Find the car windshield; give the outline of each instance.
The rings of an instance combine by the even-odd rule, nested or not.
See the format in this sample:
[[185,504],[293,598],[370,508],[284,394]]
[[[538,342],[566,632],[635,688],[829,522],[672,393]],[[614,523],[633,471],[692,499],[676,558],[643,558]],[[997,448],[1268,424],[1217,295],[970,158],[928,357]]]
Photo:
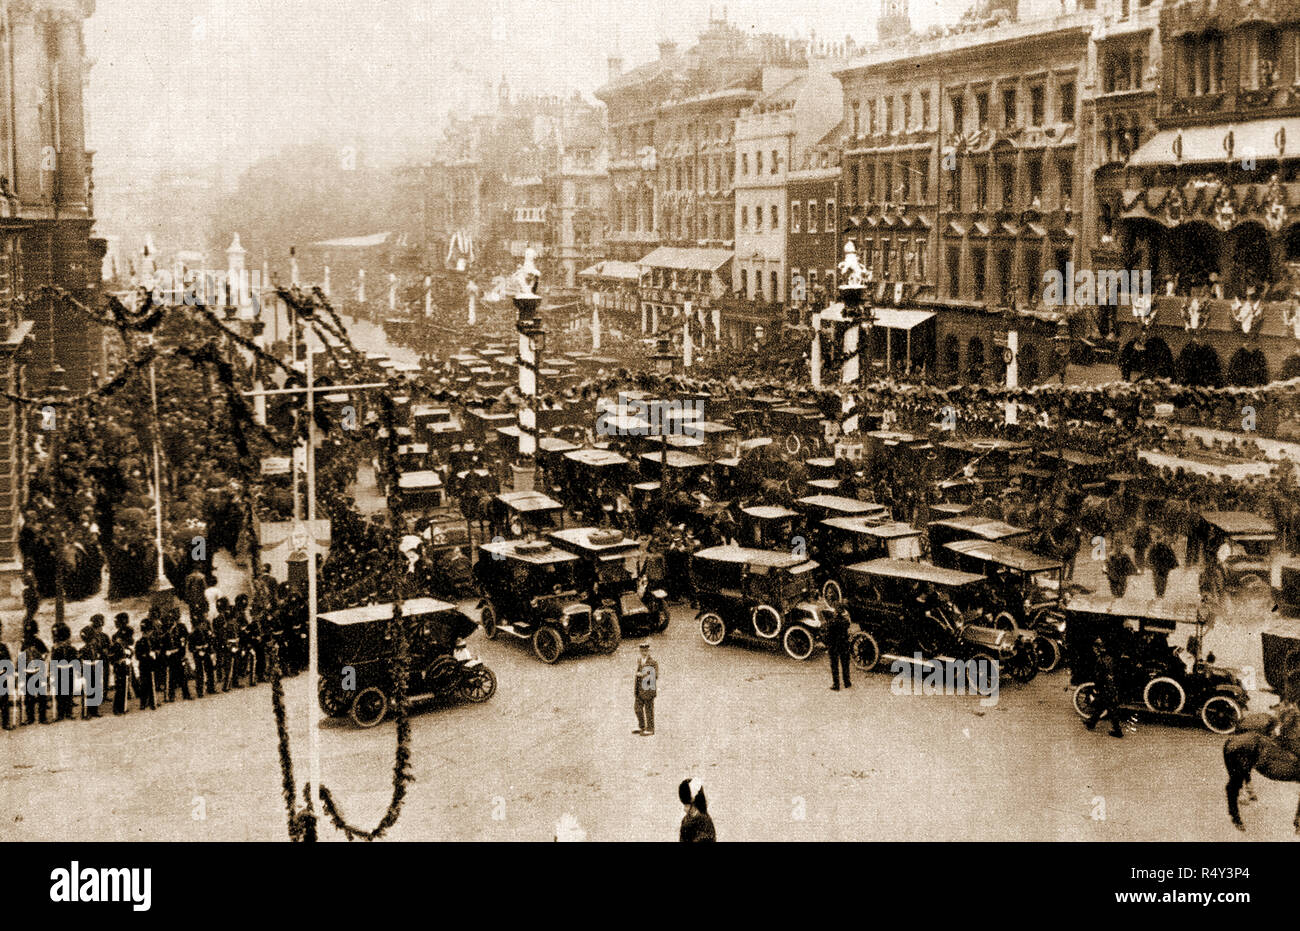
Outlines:
[[805,597],[813,588],[813,582],[812,563],[805,563],[784,572],[773,575],[774,581],[779,585],[782,596],[787,600],[793,601]]

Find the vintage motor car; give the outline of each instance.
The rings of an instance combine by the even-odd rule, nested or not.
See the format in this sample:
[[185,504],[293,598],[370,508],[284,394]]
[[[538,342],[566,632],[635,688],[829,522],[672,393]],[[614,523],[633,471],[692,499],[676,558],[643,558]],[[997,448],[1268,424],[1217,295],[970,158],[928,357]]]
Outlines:
[[498,494],[493,498],[489,507],[489,519],[493,536],[505,536],[509,538],[519,538],[527,535],[544,533],[563,525],[563,504],[540,492],[534,491],[512,491]]
[[1063,657],[1062,641],[1064,637],[1065,617],[1062,607],[1062,583],[1064,566],[1061,562],[1001,542],[978,539],[950,542],[943,549],[956,568],[987,575],[995,597],[1000,597],[1000,607],[1011,612],[1019,624],[1032,630],[1038,635],[1035,642],[1038,650],[1040,671],[1049,672],[1059,667]]
[[915,654],[920,654],[925,662],[937,659],[988,660],[1019,683],[1031,680],[1039,670],[1033,633],[1018,626],[1009,612],[996,611],[985,577],[920,561],[883,558],[849,565],[840,573],[849,614],[859,629],[850,642],[850,656],[857,667],[870,671],[885,661],[915,662]]
[[840,571],[848,565],[880,558],[903,560],[919,560],[921,556],[921,532],[910,524],[890,521],[883,522],[873,516],[833,517],[822,521],[812,529],[810,554],[819,562],[821,569],[819,576],[822,596],[829,604],[838,605],[843,599],[843,588],[839,580]]
[[[1101,640],[1107,652],[1114,658],[1120,708],[1198,720],[1208,729],[1221,735],[1234,732],[1246,709],[1248,696],[1241,680],[1234,670],[1216,665],[1213,653],[1201,655],[1204,634],[1209,625],[1203,621],[1197,604],[1077,595],[1066,604],[1065,654],[1071,670],[1071,684],[1076,685],[1072,702],[1079,716],[1090,717],[1097,697],[1095,641]],[[1170,639],[1188,634],[1186,650],[1170,643]]]
[[961,515],[931,521],[928,526],[931,559],[937,564],[952,565],[955,561],[955,555],[945,550],[946,544],[957,540],[976,539],[1022,544],[1030,538],[1031,530],[1013,526],[1002,521],[968,514]]
[[589,594],[588,601],[595,613],[612,612],[616,615],[621,633],[626,635],[630,632],[661,632],[668,627],[670,616],[666,600],[668,592],[658,587],[651,589],[641,570],[641,542],[614,529],[586,527],[553,531],[548,537],[554,544],[580,558],[579,582]]
[[699,610],[697,615],[703,640],[711,646],[721,645],[729,635],[753,636],[764,642],[781,642],[787,655],[799,661],[809,658],[820,642],[831,607],[818,599],[814,582],[816,563],[788,551],[782,552],[720,545],[699,551],[691,559],[691,577]]
[[888,521],[890,517],[888,510],[884,505],[839,495],[827,494],[816,494],[797,499],[793,506],[805,514],[810,525],[814,525],[823,520],[836,517],[856,517],[867,518],[882,522]]
[[[320,674],[318,698],[322,710],[329,716],[349,715],[359,727],[373,727],[382,721],[395,701],[394,678],[397,648],[391,625],[394,604],[365,605],[319,614],[319,650]],[[405,601],[401,606],[409,656],[408,695],[412,700],[457,698],[478,704],[491,698],[498,684],[494,673],[471,653],[465,641],[478,626],[452,604],[431,597]]]
[[823,415],[819,408],[795,405],[784,405],[770,410],[768,417],[769,428],[776,437],[780,437],[780,442],[787,453],[794,456],[806,451],[816,452],[826,444],[826,429],[823,423]]
[[[1208,511],[1201,514],[1189,545],[1198,547],[1206,562],[1202,577],[1202,587],[1217,594],[1227,591],[1249,591],[1261,595],[1270,589],[1272,573],[1272,559],[1277,540],[1277,531],[1272,523],[1251,513],[1234,511]],[[1227,557],[1221,560],[1220,551],[1227,545]]]
[[759,549],[788,550],[806,537],[804,516],[798,511],[776,505],[757,505],[739,508],[739,533],[737,539],[742,546]]
[[593,613],[581,580],[581,558],[544,540],[490,542],[480,546],[474,572],[480,595],[481,624],[487,639],[495,639],[501,632],[530,642],[537,657],[547,664],[554,664],[572,647],[588,647],[598,653],[609,654],[617,650],[621,637],[617,616],[611,611]]

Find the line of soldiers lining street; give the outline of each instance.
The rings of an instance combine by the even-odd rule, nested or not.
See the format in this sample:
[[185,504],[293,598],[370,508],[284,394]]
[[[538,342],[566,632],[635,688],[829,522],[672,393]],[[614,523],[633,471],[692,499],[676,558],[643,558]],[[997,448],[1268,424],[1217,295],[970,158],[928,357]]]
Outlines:
[[[159,702],[174,702],[178,691],[184,701],[259,683],[268,679],[268,651],[274,640],[282,673],[290,677],[305,668],[307,660],[306,602],[301,592],[275,581],[266,567],[253,584],[253,598],[241,593],[232,601],[217,594],[216,578],[197,569],[187,577],[182,595],[190,623],[183,621],[181,603],[174,599],[157,600],[141,621],[138,636],[126,611],[115,615],[113,633],[107,633],[105,615],[95,613],[79,633],[80,645],[74,644],[70,626],[60,622],[52,629],[52,648],[40,636],[35,619],[25,619],[18,659],[13,657],[0,629],[0,660],[20,662],[0,696],[0,724],[6,731],[23,724],[50,723],[53,698],[53,721],[100,717],[111,671],[113,715],[126,714],[135,699],[141,709],[157,709]],[[73,689],[56,686],[74,680],[66,671],[77,664],[83,670],[97,663],[101,688],[98,702],[82,677]],[[25,690],[25,683],[40,680],[50,685],[36,692]]]

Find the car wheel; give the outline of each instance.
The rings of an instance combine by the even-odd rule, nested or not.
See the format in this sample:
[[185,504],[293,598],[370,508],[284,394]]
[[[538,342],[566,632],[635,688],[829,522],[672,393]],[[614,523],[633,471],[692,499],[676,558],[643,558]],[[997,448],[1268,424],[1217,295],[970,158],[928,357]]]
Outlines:
[[491,640],[496,639],[498,631],[497,622],[497,616],[493,605],[489,604],[485,604],[481,610],[480,622],[486,639]]
[[549,627],[540,627],[533,633],[532,642],[534,652],[540,660],[547,664],[554,664],[559,660],[563,650],[563,641],[559,633]]
[[459,690],[459,694],[462,699],[469,702],[478,703],[486,702],[494,695],[497,687],[497,680],[495,675],[488,667],[480,665],[470,670],[461,683]]
[[1143,699],[1146,706],[1150,711],[1174,714],[1181,712],[1186,702],[1186,694],[1181,684],[1172,678],[1165,676],[1150,679],[1143,691]]
[[593,645],[599,653],[608,655],[616,651],[621,641],[621,632],[617,616],[613,611],[607,608],[596,610],[592,620]]
[[351,717],[358,726],[365,728],[374,727],[383,721],[388,709],[388,699],[383,690],[373,686],[362,690],[354,698],[351,707]]
[[653,614],[654,619],[652,626],[653,632],[660,633],[664,631],[668,628],[670,621],[670,612],[666,605],[661,604],[655,610]]
[[326,715],[333,717],[339,716],[348,712],[349,706],[348,696],[339,689],[334,687],[326,678],[322,678],[319,683],[318,692],[319,703],[322,710]]
[[1039,669],[1036,649],[1028,644],[1021,644],[1016,647],[1012,654],[1003,661],[1002,667],[1011,677],[1015,682],[1023,684],[1029,682],[1037,675]]
[[761,638],[769,640],[775,639],[779,635],[781,626],[781,615],[774,607],[767,605],[760,605],[753,610],[752,621],[754,632]]
[[878,664],[881,654],[879,644],[872,634],[865,632],[860,632],[853,637],[850,644],[850,654],[852,661],[857,668],[866,671],[871,671]]
[[1083,718],[1090,718],[1098,699],[1098,692],[1096,682],[1086,682],[1076,688],[1073,697],[1073,705],[1076,712]]
[[826,580],[822,588],[822,596],[827,603],[833,606],[837,606],[842,602],[843,598],[842,588],[836,579]]
[[792,433],[786,437],[784,445],[786,451],[791,455],[798,455],[803,446],[801,437],[798,434]]
[[1204,727],[1217,734],[1230,734],[1236,731],[1243,715],[1243,710],[1237,700],[1231,696],[1219,694],[1213,695],[1204,702],[1200,710],[1200,717]]
[[815,648],[815,638],[809,629],[799,624],[795,624],[789,627],[784,634],[783,641],[785,652],[793,659],[802,661],[808,659],[812,654]]
[[993,619],[992,625],[995,629],[1005,631],[1015,631],[1017,627],[1014,616],[1009,612],[1004,610],[998,612]]
[[1046,673],[1051,672],[1059,667],[1062,657],[1062,652],[1060,644],[1055,638],[1042,635],[1038,635],[1035,641],[1034,648],[1037,655],[1039,671]]
[[[999,662],[996,656],[991,653],[984,651],[980,651],[971,656],[969,660],[984,666],[989,672],[982,674],[987,677],[986,681],[993,681],[992,676],[992,670],[996,669],[999,679],[1005,668],[1005,664]],[[971,678],[968,665],[967,679]]]
[[725,623],[717,613],[706,613],[700,617],[700,628],[702,639],[711,646],[721,645],[726,638],[727,630]]

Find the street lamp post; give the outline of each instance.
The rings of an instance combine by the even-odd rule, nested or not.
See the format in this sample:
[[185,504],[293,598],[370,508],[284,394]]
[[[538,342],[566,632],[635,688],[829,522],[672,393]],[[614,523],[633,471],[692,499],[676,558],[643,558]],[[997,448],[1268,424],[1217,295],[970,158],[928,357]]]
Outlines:
[[540,284],[540,272],[535,264],[536,252],[530,248],[525,250],[524,262],[515,275],[514,292],[511,296],[517,312],[518,352],[518,387],[523,402],[518,411],[519,441],[519,463],[514,473],[516,490],[521,490],[521,482],[531,487],[538,445],[537,404],[541,349],[544,332],[538,313],[542,299],[537,290]]
[[[156,383],[156,360],[151,358],[149,372],[151,402],[154,424],[152,443],[152,451],[154,482],[155,538],[157,556],[157,576],[153,588],[155,593],[164,593],[170,591],[170,586],[165,574],[165,565],[162,526],[162,481],[160,448],[161,426]],[[155,337],[151,332],[148,337],[148,344],[152,349],[155,345]]]

